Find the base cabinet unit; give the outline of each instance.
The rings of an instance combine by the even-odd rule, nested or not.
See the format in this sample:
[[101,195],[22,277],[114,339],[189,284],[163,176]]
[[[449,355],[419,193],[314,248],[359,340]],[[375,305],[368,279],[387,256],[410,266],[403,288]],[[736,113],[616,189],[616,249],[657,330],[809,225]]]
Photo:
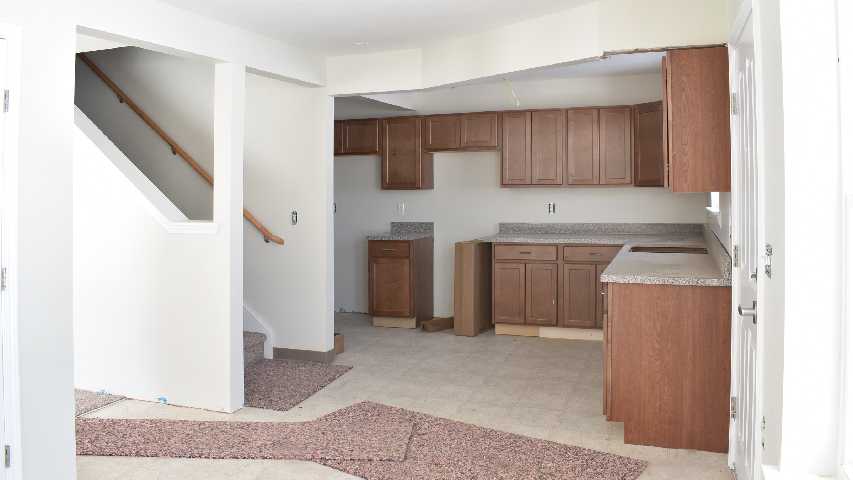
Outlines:
[[525,324],[525,295],[526,291],[525,287],[526,281],[525,265],[521,263],[495,263],[493,271],[493,313],[494,323]]
[[415,318],[419,321],[431,319],[433,315],[433,238],[422,238],[404,241],[394,240],[368,240],[368,277],[369,313],[376,317]]
[[588,264],[568,264],[563,264],[561,288],[562,297],[561,308],[560,326],[578,328],[597,328],[596,315],[597,304],[596,285],[596,265]]
[[608,420],[624,422],[624,443],[673,448],[728,452],[731,340],[731,287],[630,284],[612,284],[608,286],[608,304],[604,346],[604,410]]
[[384,120],[382,126],[382,180],[381,184],[383,189],[433,189],[433,172],[431,156],[425,156],[421,144],[421,119],[413,116],[403,118],[393,118]]
[[529,264],[525,266],[526,279],[525,284],[525,314],[526,324],[544,326],[556,326],[558,313],[557,297],[558,279],[558,265],[553,263],[543,263],[539,264]]

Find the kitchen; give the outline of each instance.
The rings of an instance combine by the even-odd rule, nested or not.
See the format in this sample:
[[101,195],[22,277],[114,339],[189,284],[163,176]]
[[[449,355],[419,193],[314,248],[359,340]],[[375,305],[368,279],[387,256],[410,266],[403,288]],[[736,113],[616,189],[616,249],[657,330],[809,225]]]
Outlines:
[[[374,327],[418,327],[425,319],[454,316],[455,243],[475,241],[488,257],[488,267],[478,269],[489,290],[488,306],[478,309],[495,335],[601,342],[599,415],[624,425],[624,443],[721,452],[728,450],[730,360],[731,266],[728,214],[730,184],[728,62],[725,46],[626,54],[435,91],[337,99],[335,145],[335,298],[338,311],[364,313]],[[711,194],[719,194],[719,205],[711,205]]]

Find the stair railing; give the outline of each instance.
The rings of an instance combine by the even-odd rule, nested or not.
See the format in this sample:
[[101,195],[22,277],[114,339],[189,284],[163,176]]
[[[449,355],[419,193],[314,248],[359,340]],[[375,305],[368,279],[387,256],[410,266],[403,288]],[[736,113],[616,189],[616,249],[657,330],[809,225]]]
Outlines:
[[[196,161],[144,111],[117,85],[86,55],[82,53],[77,53],[78,58],[91,69],[93,73],[101,79],[114,93],[118,98],[119,102],[126,105],[166,143],[170,146],[173,155],[179,156],[211,186],[213,186],[214,177],[208,172]],[[248,210],[243,208],[243,217],[252,224],[261,234],[265,242],[270,242],[280,245],[284,245],[284,239],[274,234],[265,226]]]

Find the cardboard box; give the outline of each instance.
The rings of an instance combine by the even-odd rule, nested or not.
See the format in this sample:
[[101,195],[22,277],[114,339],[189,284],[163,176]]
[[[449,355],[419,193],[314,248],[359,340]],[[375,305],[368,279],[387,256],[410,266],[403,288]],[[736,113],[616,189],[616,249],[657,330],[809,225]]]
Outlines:
[[475,241],[468,241],[455,243],[454,272],[454,330],[456,335],[474,336],[491,327],[491,308],[492,304],[491,291],[492,247],[490,243]]

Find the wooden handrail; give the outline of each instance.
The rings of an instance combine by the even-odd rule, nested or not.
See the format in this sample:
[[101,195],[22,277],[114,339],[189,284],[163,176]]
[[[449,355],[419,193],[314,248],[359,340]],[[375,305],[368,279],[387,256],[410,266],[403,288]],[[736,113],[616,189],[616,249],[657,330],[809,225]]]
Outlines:
[[[124,103],[134,112],[165,142],[170,146],[173,154],[179,156],[209,184],[213,186],[213,176],[208,172],[195,160],[145,112],[117,85],[86,55],[78,52],[77,57],[85,64],[117,95],[119,102]],[[244,208],[243,215],[262,235],[265,241],[283,245],[285,240],[271,232],[248,210]]]

